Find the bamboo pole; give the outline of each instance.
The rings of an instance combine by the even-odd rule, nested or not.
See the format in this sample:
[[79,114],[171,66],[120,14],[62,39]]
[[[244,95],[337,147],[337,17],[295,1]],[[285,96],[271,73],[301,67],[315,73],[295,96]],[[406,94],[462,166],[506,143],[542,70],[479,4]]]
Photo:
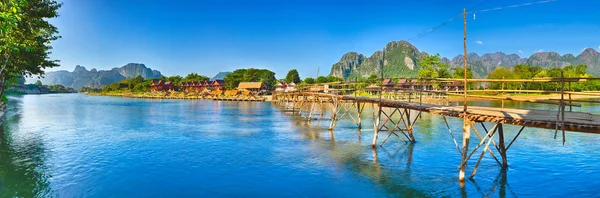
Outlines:
[[[463,83],[464,89],[463,106],[463,140],[462,145],[463,149],[462,156],[462,161],[466,161],[466,153],[468,152],[468,148],[470,136],[470,127],[468,127],[467,108],[467,51],[467,32],[466,13],[466,9],[467,8],[463,9],[464,31],[464,37],[463,41],[464,49],[464,57],[463,61],[464,79]],[[459,180],[462,182],[465,178],[465,172],[466,166],[462,166],[459,171]]]
[[498,124],[499,145],[500,153],[502,160],[502,164],[503,168],[507,168],[508,166],[506,152],[505,141],[504,137],[503,124],[501,123]]
[[[501,91],[501,95],[503,98],[505,93],[504,92],[504,88],[505,84],[503,80],[501,87],[502,93]],[[504,101],[502,98],[501,103],[502,103],[501,107],[504,108]],[[502,78],[504,81],[504,76]]]

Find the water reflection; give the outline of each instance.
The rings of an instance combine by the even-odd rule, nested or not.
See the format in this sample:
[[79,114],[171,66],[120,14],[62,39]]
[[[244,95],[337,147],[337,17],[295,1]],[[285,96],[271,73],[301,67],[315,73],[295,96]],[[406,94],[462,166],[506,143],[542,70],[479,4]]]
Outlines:
[[[302,136],[316,143],[322,152],[326,152],[338,165],[376,183],[391,195],[405,197],[415,197],[446,196],[453,193],[446,190],[421,188],[413,182],[417,181],[422,173],[418,174],[414,171],[425,171],[422,166],[413,171],[413,155],[422,142],[429,143],[439,135],[439,129],[433,124],[443,122],[440,116],[424,116],[416,122],[420,139],[419,143],[410,143],[402,141],[391,142],[381,147],[373,148],[369,145],[370,141],[362,142],[364,138],[370,139],[372,135],[372,130],[348,130],[342,126],[342,130],[327,130],[328,121],[323,122],[319,120],[308,122],[300,115],[289,112],[285,112],[293,116],[293,123]],[[466,185],[460,183],[453,174],[446,184],[450,186],[459,186],[458,195],[463,197],[474,196],[478,197],[482,196],[517,197],[516,193],[512,190],[508,182],[506,170],[499,168],[492,168],[498,173],[493,181],[488,181],[486,177],[479,184],[477,179],[471,178]],[[458,164],[444,164],[457,173],[457,169],[452,168]],[[372,126],[368,121],[364,121],[363,126]],[[430,152],[423,148],[421,152]]]
[[46,160],[49,154],[41,137],[31,134],[18,135],[12,133],[15,129],[11,128],[21,121],[22,117],[18,109],[22,109],[22,102],[19,100],[8,105],[5,124],[0,129],[0,197],[35,197],[47,195],[51,193],[49,186],[49,178],[52,176],[43,171],[46,167]]

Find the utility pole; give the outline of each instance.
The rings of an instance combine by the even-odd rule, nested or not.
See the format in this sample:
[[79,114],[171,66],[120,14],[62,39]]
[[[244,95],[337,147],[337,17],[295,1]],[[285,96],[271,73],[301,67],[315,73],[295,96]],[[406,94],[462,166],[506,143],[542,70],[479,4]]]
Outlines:
[[380,69],[381,71],[381,79],[380,88],[381,88],[380,92],[379,96],[380,94],[379,100],[380,98],[380,102],[381,104],[383,90],[384,74],[384,69],[383,71],[385,60],[385,52],[386,48],[384,46],[382,54],[382,60]]
[[[464,74],[463,87],[464,91],[463,104],[463,127],[462,158],[462,163],[466,163],[468,150],[468,146],[470,137],[470,132],[469,121],[467,117],[467,29],[466,12],[466,8],[463,9],[464,33],[464,42],[463,40],[464,48],[464,56],[463,63]],[[464,181],[466,165],[460,168],[459,173],[459,179],[461,182]]]

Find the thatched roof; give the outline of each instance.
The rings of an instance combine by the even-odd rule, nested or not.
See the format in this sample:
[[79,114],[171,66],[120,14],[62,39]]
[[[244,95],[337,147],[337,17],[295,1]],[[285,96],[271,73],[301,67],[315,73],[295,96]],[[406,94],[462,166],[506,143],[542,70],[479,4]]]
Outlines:
[[238,89],[261,89],[266,88],[266,85],[264,83],[260,82],[242,82],[238,85]]

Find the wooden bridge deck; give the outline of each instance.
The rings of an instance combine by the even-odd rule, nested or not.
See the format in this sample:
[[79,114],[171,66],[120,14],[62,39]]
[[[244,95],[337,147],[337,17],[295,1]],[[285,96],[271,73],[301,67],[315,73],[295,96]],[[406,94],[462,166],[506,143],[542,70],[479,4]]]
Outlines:
[[[561,119],[557,120],[557,115],[558,111],[542,110],[517,109],[513,108],[499,108],[478,106],[468,105],[467,112],[468,119],[478,122],[491,122],[515,125],[538,128],[566,130],[567,131],[600,134],[600,115],[590,113],[578,112],[564,112],[564,121]],[[356,101],[362,103],[375,103],[383,107],[402,108],[453,117],[463,117],[463,106],[447,106],[414,102],[398,101],[375,98],[350,96],[318,93],[298,93],[298,95],[305,96],[310,96],[322,98],[330,98],[334,97],[338,99],[349,101]]]

